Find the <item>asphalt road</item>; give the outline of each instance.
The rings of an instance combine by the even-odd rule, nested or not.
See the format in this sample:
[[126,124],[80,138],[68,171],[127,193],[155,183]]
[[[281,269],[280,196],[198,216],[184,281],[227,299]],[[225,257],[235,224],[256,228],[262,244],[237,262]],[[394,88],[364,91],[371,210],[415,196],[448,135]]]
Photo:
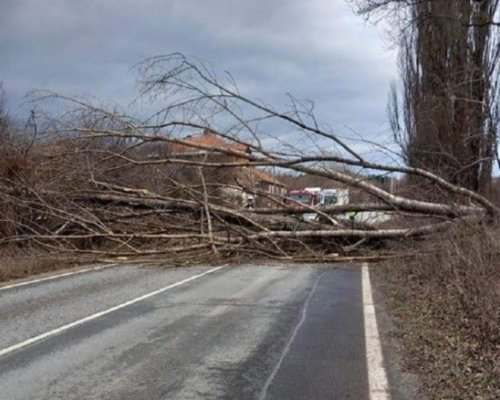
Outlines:
[[[330,268],[262,266],[228,267],[213,271],[208,267],[165,269],[122,266],[12,288],[0,291],[0,355],[0,399],[135,399],[302,399],[369,399],[360,268]],[[121,304],[122,307],[88,320],[82,319]],[[16,348],[30,339],[52,331],[47,337]],[[127,304],[123,303],[156,291],[151,296]],[[79,324],[54,331],[80,319]]]

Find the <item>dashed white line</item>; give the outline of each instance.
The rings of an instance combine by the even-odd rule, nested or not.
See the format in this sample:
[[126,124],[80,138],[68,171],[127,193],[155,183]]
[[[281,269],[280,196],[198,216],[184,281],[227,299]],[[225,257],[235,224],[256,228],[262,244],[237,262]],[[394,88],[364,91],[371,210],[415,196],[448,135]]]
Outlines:
[[58,274],[48,276],[41,278],[29,280],[17,283],[4,286],[0,286],[0,291],[19,287],[33,284],[46,281],[57,279],[64,277],[80,274],[93,271],[96,271],[116,266],[119,264],[107,264],[105,265],[101,265],[93,267],[76,270]]
[[362,267],[362,281],[363,303],[364,322],[367,368],[368,372],[369,392],[370,400],[390,400],[390,392],[386,372],[384,367],[384,363],[381,345],[376,318],[376,316],[371,287],[369,273],[368,264],[364,263]]
[[220,266],[208,270],[202,273],[198,274],[151,292],[128,301],[78,320],[60,327],[36,336],[6,348],[0,350],[0,357],[8,354],[14,351],[18,350],[49,337],[60,333],[82,324],[93,320],[141,301],[156,295],[202,277],[219,270],[226,266]]

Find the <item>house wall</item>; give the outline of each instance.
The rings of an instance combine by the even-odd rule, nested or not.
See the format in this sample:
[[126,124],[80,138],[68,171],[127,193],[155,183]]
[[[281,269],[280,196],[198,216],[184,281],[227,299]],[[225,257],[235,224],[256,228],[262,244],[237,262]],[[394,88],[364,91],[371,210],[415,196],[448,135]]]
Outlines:
[[[286,196],[287,189],[283,187],[269,183],[264,182],[260,182],[257,186],[260,190],[272,195],[276,195],[276,199],[279,200],[279,196]],[[272,201],[268,198],[264,196],[258,196],[256,203],[257,207],[268,208],[276,208],[277,204]]]

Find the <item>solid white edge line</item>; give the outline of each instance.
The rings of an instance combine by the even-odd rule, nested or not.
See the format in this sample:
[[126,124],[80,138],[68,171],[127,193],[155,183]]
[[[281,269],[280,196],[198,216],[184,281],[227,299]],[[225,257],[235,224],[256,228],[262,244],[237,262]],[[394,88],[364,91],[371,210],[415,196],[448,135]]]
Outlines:
[[219,270],[226,266],[220,266],[177,282],[141,296],[102,311],[96,313],[73,322],[33,337],[24,341],[0,350],[0,357],[30,345],[34,343],[72,328],[87,322],[91,321],[108,314],[146,299],[199,278]]
[[64,277],[69,276],[75,275],[87,272],[96,271],[117,266],[120,264],[113,263],[115,264],[108,264],[87,268],[67,272],[48,276],[41,278],[34,279],[21,282],[4,286],[0,286],[0,291],[8,289],[11,289],[19,287],[37,283],[56,279]]
[[384,366],[383,354],[377,325],[375,308],[372,293],[369,274],[368,264],[363,262],[362,269],[362,282],[363,304],[364,324],[367,366],[369,389],[369,396],[370,400],[390,400],[391,397],[386,372]]

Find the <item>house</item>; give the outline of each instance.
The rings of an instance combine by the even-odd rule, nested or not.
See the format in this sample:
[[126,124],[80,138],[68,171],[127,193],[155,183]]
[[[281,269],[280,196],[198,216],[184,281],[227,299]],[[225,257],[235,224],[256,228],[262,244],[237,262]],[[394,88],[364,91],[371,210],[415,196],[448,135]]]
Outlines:
[[[204,166],[203,170],[209,181],[211,186],[216,186],[218,195],[225,201],[237,204],[242,207],[247,207],[255,205],[262,207],[272,207],[276,204],[269,199],[267,195],[285,196],[288,187],[271,174],[261,169],[248,166],[251,158],[245,156],[252,154],[249,146],[243,143],[227,141],[219,135],[209,130],[205,129],[201,135],[191,135],[181,139],[194,146],[182,143],[172,143],[165,146],[163,156],[173,158],[217,164],[213,166]],[[233,164],[231,167],[224,166]],[[228,150],[227,154],[224,150]]]
[[269,208],[276,207],[278,204],[270,199],[274,196],[276,200],[282,201],[288,190],[287,185],[272,174],[264,170],[253,167],[244,167],[243,174],[246,179],[246,185],[253,188],[259,193],[256,197],[256,206]]

